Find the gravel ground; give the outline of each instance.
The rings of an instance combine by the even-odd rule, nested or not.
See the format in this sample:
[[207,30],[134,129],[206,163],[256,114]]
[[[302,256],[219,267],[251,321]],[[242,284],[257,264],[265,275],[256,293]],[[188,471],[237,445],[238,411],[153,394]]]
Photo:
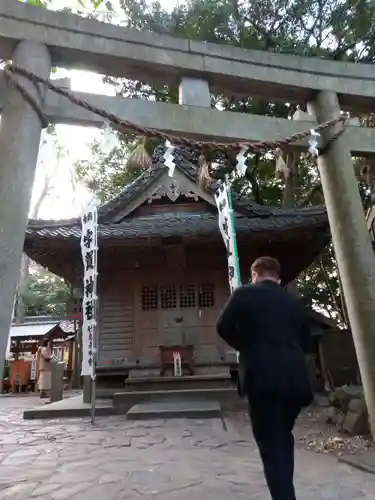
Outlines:
[[[317,453],[332,454],[338,456],[364,452],[370,449],[375,449],[374,444],[369,436],[350,436],[337,430],[335,426],[326,423],[328,411],[328,408],[316,405],[303,411],[297,421],[294,434],[295,434],[296,447]],[[237,412],[230,414],[236,426],[237,431],[245,438],[250,433],[249,418],[247,412]]]

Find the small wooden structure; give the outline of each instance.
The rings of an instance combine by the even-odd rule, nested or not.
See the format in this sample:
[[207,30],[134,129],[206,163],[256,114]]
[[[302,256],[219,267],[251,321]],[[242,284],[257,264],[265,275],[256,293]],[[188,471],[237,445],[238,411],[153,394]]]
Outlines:
[[312,377],[316,391],[324,390],[328,388],[337,387],[344,385],[358,384],[359,370],[352,334],[350,330],[339,328],[335,321],[320,313],[310,310],[310,316],[312,335],[312,352],[313,356]]
[[9,363],[9,384],[13,392],[26,391],[29,387],[34,391],[37,379],[37,371],[33,364],[36,362],[38,349],[42,340],[47,337],[52,342],[54,355],[58,360],[66,363],[65,375],[68,381],[72,378],[73,359],[75,334],[74,335],[72,322],[67,320],[59,321],[48,319],[43,321],[37,318],[29,318],[25,323],[19,324],[12,323],[9,334],[9,351],[6,356],[13,358]]
[[[171,178],[163,161],[164,147],[158,147],[153,157],[152,166],[114,198],[99,208],[99,305],[98,372],[125,375],[130,377],[170,375],[172,352],[179,351],[182,358],[184,375],[229,372],[229,367],[236,362],[236,355],[218,337],[215,330],[217,317],[229,294],[227,260],[224,246],[218,225],[217,210],[213,195],[218,184],[213,183],[206,187],[199,186],[196,154],[182,148],[176,155],[176,168]],[[245,283],[249,276],[249,268],[253,260],[262,255],[276,256],[281,261],[284,283],[291,281],[312,262],[330,239],[326,211],[320,207],[288,210],[258,205],[233,194],[233,205],[242,278]],[[82,267],[80,248],[81,226],[79,218],[62,221],[29,221],[25,241],[24,250],[30,258],[71,282],[72,286],[81,287]],[[83,308],[91,306],[83,301]]]

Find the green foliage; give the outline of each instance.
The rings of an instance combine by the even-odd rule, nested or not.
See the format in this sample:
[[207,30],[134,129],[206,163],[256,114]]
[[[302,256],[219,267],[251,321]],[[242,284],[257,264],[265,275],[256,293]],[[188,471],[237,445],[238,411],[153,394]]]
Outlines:
[[298,287],[302,294],[306,304],[317,309],[323,309],[328,316],[342,326],[346,326],[346,319],[339,286],[337,267],[333,252],[332,243],[321,254],[313,265],[299,276],[297,280]]
[[[48,6],[51,2],[51,0],[18,0],[18,1],[29,4],[34,6],[43,7],[48,7]],[[88,4],[89,4],[96,9],[102,5],[103,1],[104,0],[88,0]],[[72,0],[72,5],[78,4],[78,5],[84,9],[87,7],[87,2],[84,0]]]
[[47,315],[62,316],[66,315],[67,304],[70,297],[70,290],[63,280],[40,266],[37,266],[22,285],[18,292],[18,297],[22,298],[26,316],[42,316]]
[[126,166],[126,159],[130,153],[138,143],[138,139],[134,137],[126,136],[117,134],[118,140],[117,144],[108,150],[104,150],[100,141],[94,141],[91,145],[91,152],[94,160],[81,160],[75,164],[77,179],[86,184],[88,187],[97,192],[102,201],[105,201],[119,193],[124,187],[140,175],[141,169],[128,169]]
[[[102,5],[103,1],[104,0],[89,0],[88,3],[90,4],[96,9]],[[78,3],[84,10],[87,6],[87,2],[84,0],[77,0]]]
[[46,7],[48,3],[49,0],[18,0],[18,1],[29,4],[35,6],[42,7]]

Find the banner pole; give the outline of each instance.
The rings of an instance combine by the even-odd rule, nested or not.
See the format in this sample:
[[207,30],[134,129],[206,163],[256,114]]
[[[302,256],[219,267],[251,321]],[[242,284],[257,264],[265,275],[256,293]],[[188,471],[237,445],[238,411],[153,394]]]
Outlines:
[[94,275],[95,273],[94,280],[93,292],[94,302],[94,319],[93,326],[92,367],[91,380],[92,378],[91,389],[91,425],[93,425],[95,421],[96,409],[96,367],[97,351],[98,315],[98,298],[97,291],[98,269],[98,217],[97,198],[95,194],[95,201],[94,224],[95,231],[94,232]]
[[[228,174],[226,175],[224,184],[219,187],[215,194],[215,200],[217,205],[219,217],[219,228],[222,235],[225,246],[227,250],[227,260],[229,284],[230,292],[233,293],[236,288],[241,285],[240,269],[237,244],[235,223],[234,218],[230,183]],[[239,353],[236,352],[237,364],[239,361]]]
[[228,197],[229,211],[231,227],[233,250],[235,261],[235,272],[237,275],[237,281],[239,286],[241,286],[241,277],[240,273],[239,260],[237,242],[236,232],[233,211],[231,189],[228,175],[226,175],[226,181],[228,188]]

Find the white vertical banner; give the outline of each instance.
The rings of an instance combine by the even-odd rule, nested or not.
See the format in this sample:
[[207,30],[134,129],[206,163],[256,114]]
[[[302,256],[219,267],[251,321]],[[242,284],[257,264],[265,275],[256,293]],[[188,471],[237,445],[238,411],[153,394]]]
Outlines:
[[83,288],[82,311],[83,316],[82,333],[82,376],[90,376],[94,381],[95,377],[95,338],[97,322],[97,278],[98,274],[97,270],[98,264],[98,240],[97,236],[98,226],[98,201],[96,196],[88,206],[81,219],[82,224],[81,247],[82,258],[84,271],[83,276]]
[[36,359],[32,359],[31,363],[31,367],[30,380],[35,381],[37,377],[37,364]]
[[215,199],[218,209],[219,227],[227,250],[229,283],[231,294],[239,286],[241,285],[238,256],[236,239],[236,235],[233,215],[231,197],[229,183],[225,181],[218,189],[215,194]]

